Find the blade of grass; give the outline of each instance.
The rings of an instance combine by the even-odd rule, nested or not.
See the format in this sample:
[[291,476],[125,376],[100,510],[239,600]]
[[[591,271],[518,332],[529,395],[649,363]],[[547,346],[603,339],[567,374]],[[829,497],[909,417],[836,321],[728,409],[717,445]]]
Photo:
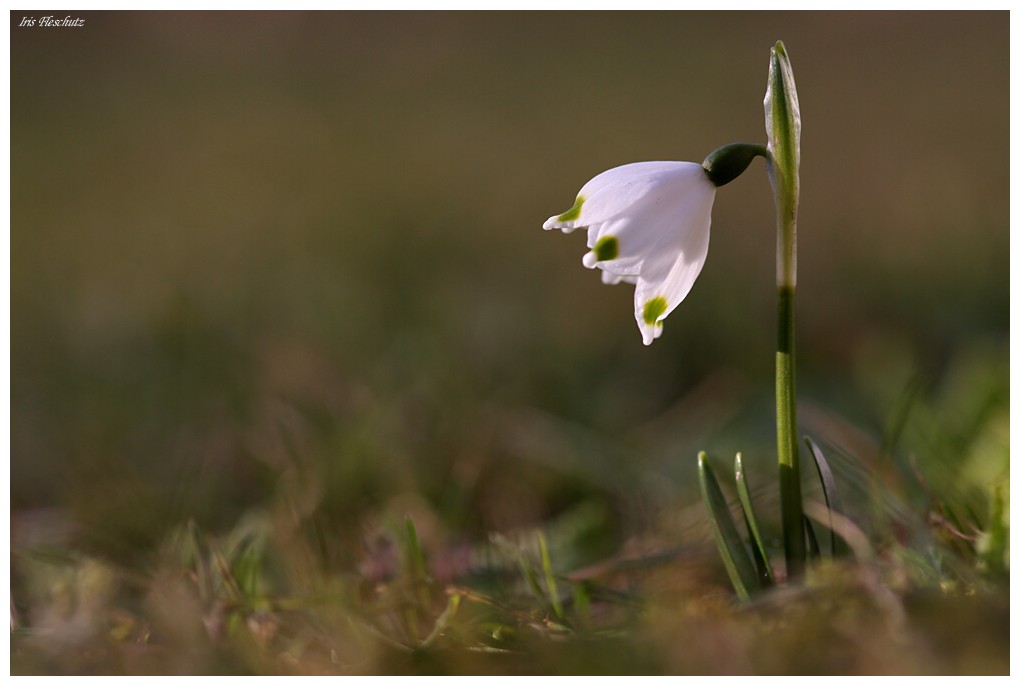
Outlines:
[[590,611],[591,599],[587,582],[583,582],[572,585],[572,591],[574,612],[582,629],[589,628],[591,618]]
[[[823,489],[823,495],[830,511],[840,515],[844,514],[842,502],[833,473],[821,450],[810,437],[805,436],[804,441],[812,455]],[[847,552],[845,546],[841,540],[836,534],[830,521],[831,553],[834,558]]]
[[244,598],[244,594],[241,589],[226,558],[214,543],[208,542],[208,546],[210,557],[213,563],[212,568],[217,574],[219,578],[219,582],[218,586],[225,590],[227,596],[226,600],[233,601],[237,601]]
[[243,627],[243,613],[240,609],[244,604],[245,596],[235,577],[226,558],[215,543],[207,540],[207,545],[212,564],[210,569],[216,573],[218,580],[214,587],[218,599],[217,612],[226,612],[226,629],[229,636],[236,636],[238,631]]
[[734,472],[738,495],[744,515],[745,523],[753,539],[752,551],[758,575],[763,587],[774,583],[774,576],[765,547],[751,499],[750,490],[742,460],[742,454],[738,452],[735,457]]
[[545,537],[540,530],[537,534],[540,556],[544,575],[552,607],[556,617],[562,620],[564,618],[562,605],[559,599],[558,589],[555,577],[553,573],[551,562]]
[[[409,514],[405,518],[407,538],[407,555],[410,574],[417,591],[417,601],[422,611],[428,615],[431,606],[425,562],[424,557],[413,521]],[[413,613],[413,625],[417,630],[417,613]]]
[[206,554],[202,544],[202,537],[197,523],[193,519],[188,522],[189,536],[195,568],[196,578],[200,598],[205,605],[210,605],[213,596],[211,574],[207,563]]
[[425,564],[424,559],[414,524],[410,515],[406,515],[405,520],[407,539],[407,555],[409,570],[413,575],[422,578],[425,576]]
[[432,644],[450,624],[458,609],[461,601],[461,595],[454,593],[449,596],[446,608],[437,619],[430,634],[421,642],[420,647],[424,648]]
[[263,540],[253,536],[244,540],[234,552],[233,559],[231,566],[233,574],[245,598],[250,598],[260,594],[260,576],[263,551],[265,544]]
[[525,553],[521,551],[518,557],[519,566],[529,588],[539,601],[545,604],[550,604],[549,599],[539,583],[537,575],[535,570]]
[[893,455],[908,420],[910,413],[921,397],[927,383],[926,379],[919,373],[908,382],[896,401],[881,440],[880,449],[882,454],[888,458]]
[[805,513],[816,522],[826,526],[826,519],[834,526],[837,533],[845,542],[857,560],[863,563],[869,563],[875,559],[875,552],[867,535],[851,520],[845,516],[833,513],[819,503],[808,501],[805,505]]
[[756,571],[740,537],[728,505],[710,465],[706,453],[702,451],[698,455],[698,464],[699,480],[703,499],[709,514],[709,520],[725,567],[738,597],[742,600],[749,600],[751,591],[760,589]]
[[809,555],[810,559],[818,559],[820,556],[820,548],[819,543],[809,519],[805,516],[804,521],[804,525],[806,533]]

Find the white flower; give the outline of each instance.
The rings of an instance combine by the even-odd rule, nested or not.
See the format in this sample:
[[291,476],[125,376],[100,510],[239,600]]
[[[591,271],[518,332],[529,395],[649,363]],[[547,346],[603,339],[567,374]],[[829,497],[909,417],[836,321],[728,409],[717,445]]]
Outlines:
[[589,252],[583,258],[584,267],[601,269],[603,282],[613,284],[623,281],[635,284],[635,316],[645,346],[661,335],[663,320],[689,293],[705,262],[708,249],[712,208],[717,188],[703,166],[697,163],[660,161],[632,163],[604,171],[584,185],[571,209],[546,221],[543,229],[559,228],[566,234],[578,228],[587,228]]

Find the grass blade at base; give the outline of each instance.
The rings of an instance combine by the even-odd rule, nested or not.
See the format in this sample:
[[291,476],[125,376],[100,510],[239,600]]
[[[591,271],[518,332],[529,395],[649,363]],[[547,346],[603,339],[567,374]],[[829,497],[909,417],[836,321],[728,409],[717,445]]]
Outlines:
[[538,543],[542,567],[551,604],[554,613],[558,619],[562,620],[564,617],[562,605],[559,599],[558,587],[553,572],[547,544],[545,537],[540,530],[538,533]]
[[750,598],[751,591],[759,590],[760,586],[754,566],[740,537],[728,505],[708,461],[707,454],[701,451],[698,455],[699,484],[719,550],[728,574],[738,596],[742,601]]
[[759,579],[763,587],[774,584],[774,577],[754,510],[745,471],[742,462],[742,455],[738,452],[735,458],[734,472],[738,495],[747,527],[752,537],[752,552]]
[[807,516],[805,516],[804,521],[808,550],[810,559],[815,560],[821,557],[820,547],[812,525]]
[[[834,476],[823,453],[810,437],[805,436],[804,441],[812,455],[822,485],[824,498],[830,511],[840,515],[845,514]],[[834,558],[843,554],[847,551],[845,545],[834,531],[830,518],[831,552]]]
[[423,578],[425,575],[425,563],[424,558],[414,523],[410,515],[405,515],[406,539],[406,547],[405,556],[409,571],[418,578]]

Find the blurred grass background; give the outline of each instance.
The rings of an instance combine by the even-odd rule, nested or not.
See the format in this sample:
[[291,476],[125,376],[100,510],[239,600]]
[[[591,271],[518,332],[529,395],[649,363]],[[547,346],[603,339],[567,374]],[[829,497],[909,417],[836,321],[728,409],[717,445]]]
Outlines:
[[[568,207],[584,181],[614,165],[649,159],[699,160],[722,143],[764,140],[762,102],[770,45],[782,38],[794,64],[804,120],[800,234],[799,345],[802,430],[867,464],[892,464],[906,504],[926,499],[905,465],[915,458],[930,487],[986,519],[989,483],[1008,482],[1009,31],[1006,13],[162,13],[87,13],[81,29],[11,28],[11,496],[14,611],[30,626],[55,612],[54,592],[18,561],[41,549],[104,561],[122,578],[151,573],[154,558],[187,522],[224,537],[262,516],[276,551],[289,554],[291,590],[374,560],[377,533],[410,513],[430,554],[525,530],[580,524],[574,546],[556,549],[561,572],[595,563],[640,540],[709,542],[705,530],[691,534],[681,512],[698,511],[695,452],[743,450],[768,501],[773,466],[774,223],[770,190],[761,163],[717,194],[710,258],[690,297],[668,320],[663,337],[645,349],[632,318],[632,288],[604,286],[580,264],[583,238],[541,232],[543,219]],[[651,658],[634,663],[639,671],[686,668]]]

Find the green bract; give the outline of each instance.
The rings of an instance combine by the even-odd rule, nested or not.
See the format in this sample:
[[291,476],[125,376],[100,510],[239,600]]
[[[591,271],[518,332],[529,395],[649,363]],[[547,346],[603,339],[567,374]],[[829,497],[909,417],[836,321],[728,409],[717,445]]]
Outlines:
[[800,108],[791,64],[782,42],[777,42],[771,53],[767,90],[764,101],[766,131],[768,138],[768,169],[776,200],[777,220],[780,233],[780,253],[778,257],[778,277],[780,285],[793,287],[796,283],[796,221],[798,208],[801,122]]

